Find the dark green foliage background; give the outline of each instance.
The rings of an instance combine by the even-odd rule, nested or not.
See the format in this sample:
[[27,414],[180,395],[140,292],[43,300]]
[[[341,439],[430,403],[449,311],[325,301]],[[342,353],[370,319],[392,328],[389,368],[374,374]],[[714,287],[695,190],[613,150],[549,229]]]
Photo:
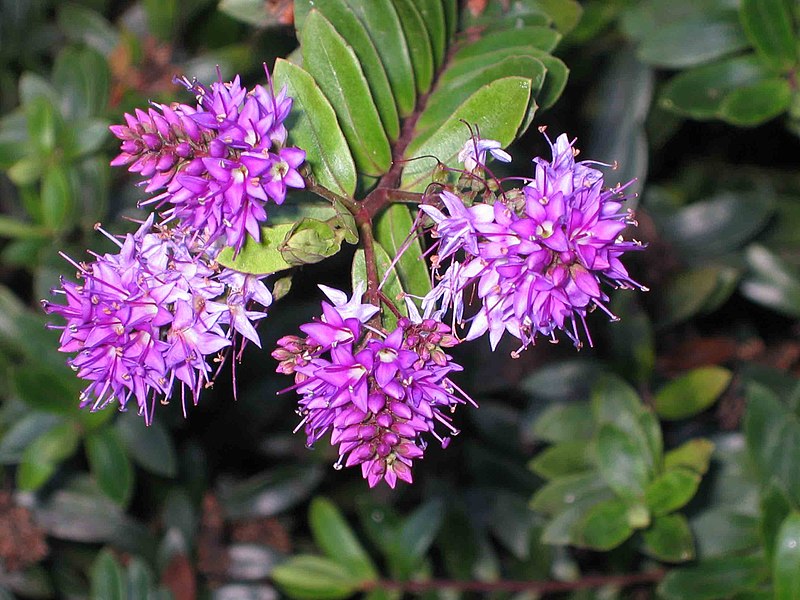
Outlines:
[[[37,303],[70,267],[57,255],[112,249],[92,228],[99,220],[112,232],[128,231],[141,193],[123,170],[108,167],[116,146],[106,127],[148,101],[191,100],[170,82],[179,73],[207,81],[240,73],[248,84],[263,81],[262,61],[270,67],[278,56],[300,58],[288,3],[257,0],[169,0],[110,1],[0,0],[0,463],[3,491],[29,510],[49,545],[48,557],[13,571],[0,561],[0,598],[192,599],[342,598],[362,594],[372,600],[407,597],[532,599],[537,591],[510,591],[509,581],[566,581],[552,597],[575,599],[662,598],[671,600],[800,598],[800,163],[800,95],[797,88],[800,5],[789,0],[492,0],[459,7],[461,29],[540,27],[570,71],[564,94],[543,85],[530,129],[511,146],[514,166],[497,165],[497,175],[531,175],[528,157],[548,153],[537,127],[578,137],[581,157],[618,163],[608,182],[636,180],[638,230],[630,233],[650,246],[627,263],[650,293],[615,292],[610,303],[620,322],[591,315],[594,349],[542,343],[513,360],[509,341],[492,354],[485,339],[456,349],[465,370],[458,381],[481,405],[455,415],[462,432],[445,452],[432,444],[414,469],[415,485],[369,490],[355,470],[334,471],[335,450],[323,444],[309,451],[295,434],[294,398],[267,352],[249,347],[237,369],[238,400],[233,401],[231,369],[225,369],[184,421],[178,405],[160,406],[153,428],[132,413],[77,411],[80,384],[64,363]],[[343,229],[330,245],[333,258],[300,267],[287,294],[259,327],[266,350],[319,312],[318,282],[346,289],[354,250]],[[399,120],[413,109],[414,93],[376,107],[378,158],[358,154],[350,142],[360,175],[346,178],[340,191],[368,190],[388,167],[386,145],[397,139]],[[328,25],[316,14],[306,18],[303,63],[324,90],[326,67],[312,51]],[[416,88],[429,86],[444,55],[444,30],[436,47],[415,50]],[[388,239],[407,217],[397,212],[377,226],[379,239]],[[419,10],[435,10],[439,0],[407,1]],[[459,591],[458,581],[485,584],[485,591]],[[416,166],[403,174],[408,190],[418,185]],[[513,65],[528,74],[538,63],[529,57]],[[582,587],[592,575],[621,577]]]

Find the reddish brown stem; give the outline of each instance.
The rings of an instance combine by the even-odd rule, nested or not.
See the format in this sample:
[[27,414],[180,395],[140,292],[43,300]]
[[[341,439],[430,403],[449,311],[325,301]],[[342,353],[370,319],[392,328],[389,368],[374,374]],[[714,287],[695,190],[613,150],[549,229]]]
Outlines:
[[531,591],[543,594],[572,591],[576,590],[600,587],[610,585],[621,587],[657,583],[666,575],[664,569],[646,572],[618,575],[588,576],[575,581],[568,582],[535,580],[531,581],[503,580],[492,582],[469,581],[434,579],[423,581],[411,581],[379,580],[365,583],[362,587],[363,592],[379,589],[413,593],[422,593],[431,591],[447,589],[462,592],[476,592],[480,593],[501,592],[520,592]]

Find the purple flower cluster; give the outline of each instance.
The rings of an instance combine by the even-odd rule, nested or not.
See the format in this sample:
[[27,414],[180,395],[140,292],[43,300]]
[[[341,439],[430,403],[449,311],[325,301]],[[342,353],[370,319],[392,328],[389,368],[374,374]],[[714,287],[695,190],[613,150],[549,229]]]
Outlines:
[[116,400],[123,411],[132,397],[148,425],[152,422],[156,397],[161,397],[164,404],[170,400],[176,379],[180,384],[182,408],[186,414],[186,389],[196,406],[202,389],[210,384],[213,374],[208,358],[233,344],[234,332],[259,345],[252,322],[267,315],[262,311],[247,310],[243,307],[252,300],[267,308],[273,300],[264,284],[255,277],[219,268],[209,255],[192,253],[189,235],[185,230],[154,227],[152,214],[134,234],[127,234],[122,242],[108,236],[121,247],[117,254],[94,255],[94,262],[86,264],[73,263],[78,269],[78,284],[62,279],[61,288],[52,293],[66,297],[66,305],[42,301],[46,312],[61,315],[67,324],[50,327],[62,329],[60,351],[77,354],[68,362],[81,378],[89,381],[80,398],[81,406],[97,410]]
[[208,88],[184,79],[183,83],[197,95],[197,106],[182,104],[154,104],[147,112],[140,110],[125,115],[126,124],[111,126],[112,133],[122,141],[121,151],[111,165],[130,165],[129,170],[143,176],[147,192],[163,191],[146,202],[169,207],[163,214],[168,220],[177,219],[184,225],[202,233],[209,244],[224,236],[225,244],[240,250],[248,234],[256,240],[260,239],[260,224],[267,219],[266,206],[268,200],[280,205],[285,199],[288,188],[304,188],[304,181],[297,169],[305,159],[305,152],[298,148],[285,146],[287,131],[283,124],[293,104],[284,89],[278,94],[258,84],[250,91],[242,87],[237,76],[232,82],[215,82]]
[[619,258],[626,252],[643,248],[639,242],[623,240],[621,233],[627,226],[635,223],[631,212],[623,210],[623,186],[605,189],[602,173],[587,162],[575,162],[576,151],[566,135],[560,135],[552,146],[553,161],[536,158],[535,178],[522,188],[501,192],[490,201],[467,206],[459,196],[447,191],[439,193],[446,213],[427,203],[420,208],[434,223],[433,235],[440,238],[433,264],[439,282],[422,301],[425,312],[439,319],[452,307],[454,322],[464,323],[464,290],[474,282],[482,305],[472,319],[465,339],[475,339],[488,331],[492,348],[496,347],[505,331],[518,338],[525,349],[540,334],[556,341],[556,330],[563,330],[578,348],[582,344],[579,324],[591,344],[585,317],[589,311],[599,308],[615,319],[606,306],[608,297],[601,287],[604,282],[614,287],[645,289],[631,278]]
[[322,303],[323,314],[319,320],[300,326],[306,337],[288,336],[281,339],[272,355],[281,362],[277,372],[296,375],[294,388],[301,397],[298,412],[303,418],[297,428],[304,427],[309,447],[331,430],[331,443],[338,446],[339,458],[334,467],[361,465],[362,474],[372,488],[382,479],[393,489],[398,479],[412,483],[412,460],[422,458],[426,445],[423,435],[429,433],[446,446],[450,440],[434,430],[440,424],[453,436],[458,432],[448,414],[458,405],[473,401],[449,380],[449,375],[462,369],[441,349],[457,343],[447,326],[431,319],[400,319],[397,329],[385,335],[367,326],[377,307],[361,303],[361,289],[357,289],[349,302],[342,292],[320,286],[333,303]]

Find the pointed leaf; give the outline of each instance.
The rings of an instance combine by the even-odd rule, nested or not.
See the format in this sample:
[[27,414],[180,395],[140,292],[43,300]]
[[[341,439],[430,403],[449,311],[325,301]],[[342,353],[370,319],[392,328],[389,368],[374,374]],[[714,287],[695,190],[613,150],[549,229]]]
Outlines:
[[716,366],[697,368],[668,383],[656,393],[654,401],[656,411],[662,419],[673,420],[688,418],[696,415],[710,407],[725,390],[729,386],[733,373],[727,369]]
[[400,116],[405,118],[413,111],[416,101],[416,91],[413,68],[410,53],[398,14],[390,0],[372,0],[368,3],[357,0],[345,0],[361,21],[369,34],[380,56],[391,85]]
[[792,317],[800,316],[800,274],[783,260],[763,246],[753,244],[746,249],[745,258],[750,271],[741,284],[740,289],[743,295],[752,301]]
[[742,0],[739,13],[740,21],[746,35],[760,56],[773,68],[782,72],[791,69],[797,62],[797,53],[794,27],[789,3],[784,0]]
[[546,479],[552,479],[569,475],[581,473],[591,470],[592,465],[587,441],[575,439],[557,444],[542,451],[529,463],[529,468],[538,475]]
[[534,26],[506,31],[489,33],[476,42],[465,46],[455,54],[453,61],[455,62],[497,50],[520,46],[521,47],[530,46],[549,53],[556,47],[562,36],[556,31],[548,27]]
[[309,524],[315,541],[328,557],[340,564],[351,575],[358,580],[367,581],[377,578],[378,573],[371,559],[355,535],[352,529],[335,505],[325,498],[317,497],[312,500],[309,510]]
[[288,118],[289,142],[306,150],[306,163],[310,166],[317,183],[340,195],[350,197],[354,194],[356,186],[356,170],[347,142],[340,128],[334,110],[312,77],[302,69],[282,59],[277,59],[275,66],[273,77],[277,90],[287,85],[287,92],[293,99],[292,112]]
[[632,535],[633,529],[629,523],[628,514],[629,507],[623,500],[613,499],[601,502],[594,506],[575,527],[575,535],[579,545],[602,551],[610,550],[618,546]]
[[644,552],[656,559],[668,562],[684,562],[694,558],[694,540],[686,518],[679,514],[656,517],[650,528],[643,532]]
[[621,497],[639,496],[643,494],[649,478],[649,469],[645,458],[646,452],[641,447],[637,439],[611,424],[604,424],[599,431],[597,439],[597,462],[599,471],[608,485]]
[[[408,147],[405,156],[408,159],[433,156],[446,165],[457,167],[456,156],[470,135],[463,121],[477,126],[484,138],[498,140],[504,148],[513,141],[527,111],[531,90],[531,80],[520,77],[505,77],[481,88],[462,103],[450,118],[424,140],[417,138]],[[402,175],[402,188],[413,190],[423,190],[430,181],[432,170],[438,165],[430,158],[422,158],[407,163]]]
[[338,563],[330,559],[309,555],[296,555],[286,562],[276,567],[272,573],[272,578],[290,597],[302,600],[336,600],[349,597],[355,592],[361,582],[357,578],[343,570]]
[[711,456],[714,450],[714,443],[704,438],[697,438],[687,441],[682,445],[666,453],[664,463],[667,470],[679,467],[686,467],[701,475],[707,472]]
[[394,6],[401,21],[410,55],[415,76],[416,88],[419,94],[425,93],[429,90],[433,80],[434,68],[433,52],[431,42],[423,18],[415,4],[416,0],[393,0]]
[[301,33],[304,67],[313,77],[333,107],[353,155],[358,170],[367,175],[379,176],[388,170],[391,164],[391,150],[364,73],[354,52],[326,18],[319,11],[313,10],[307,16]]
[[409,208],[401,204],[393,204],[381,214],[375,225],[375,238],[387,251],[390,256],[398,256],[399,250],[405,246],[403,253],[397,261],[396,266],[403,289],[410,294],[417,296],[424,296],[431,288],[430,275],[425,261],[422,255],[422,247],[419,236],[413,229],[414,223]]
[[417,0],[416,5],[423,19],[431,43],[431,47],[434,55],[435,68],[438,68],[443,62],[448,43],[447,36],[447,28],[445,10],[442,0]]
[[124,576],[122,568],[116,560],[110,550],[103,550],[98,555],[91,569],[91,596],[92,600],[125,600],[127,596],[125,592],[124,580]]
[[86,438],[85,443],[90,469],[101,490],[113,500],[123,506],[127,504],[133,491],[134,475],[133,468],[123,445],[114,429],[106,427],[94,432]]
[[295,0],[295,11],[301,10],[306,14],[314,7],[330,21],[351,47],[360,61],[364,74],[367,80],[384,128],[390,140],[395,140],[399,134],[399,116],[388,77],[377,50],[363,24],[349,7],[345,0]]
[[650,482],[645,490],[645,502],[652,513],[656,516],[662,516],[682,507],[694,497],[700,482],[700,476],[693,471],[681,467],[668,470]]
[[718,117],[737,126],[756,126],[776,117],[788,110],[792,102],[793,93],[789,82],[785,79],[776,77],[762,81],[734,90],[726,96],[720,106]]
[[43,221],[46,226],[56,230],[63,230],[69,227],[74,216],[74,199],[68,171],[60,165],[55,165],[50,167],[45,171],[41,191],[41,197]]
[[761,499],[761,508],[760,531],[762,536],[764,549],[768,560],[772,561],[778,545],[779,530],[786,519],[790,514],[792,510],[791,504],[785,493],[780,486],[772,484],[763,492]]
[[536,0],[535,4],[539,7],[550,17],[557,28],[562,34],[566,34],[577,26],[583,13],[583,9],[577,0]]

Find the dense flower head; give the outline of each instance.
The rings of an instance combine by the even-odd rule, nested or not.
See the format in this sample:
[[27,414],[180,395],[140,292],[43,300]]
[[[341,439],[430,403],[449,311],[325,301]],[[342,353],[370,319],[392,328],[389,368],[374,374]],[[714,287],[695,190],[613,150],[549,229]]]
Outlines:
[[207,87],[185,79],[179,81],[196,94],[197,104],[152,104],[148,111],[138,110],[125,115],[126,124],[110,126],[113,134],[122,141],[120,154],[112,161],[112,165],[129,165],[129,170],[143,176],[146,192],[162,192],[145,202],[167,207],[163,215],[169,220],[178,219],[184,225],[202,233],[210,244],[220,237],[230,246],[240,250],[248,234],[256,240],[260,239],[260,224],[267,219],[266,203],[284,203],[288,188],[304,188],[304,181],[298,170],[305,159],[305,152],[298,148],[285,146],[287,132],[284,122],[291,109],[292,101],[284,89],[275,94],[271,87],[257,85],[251,90],[242,88],[238,75],[232,82],[218,81]]
[[[615,318],[606,306],[608,297],[601,287],[604,283],[616,287],[645,289],[630,277],[620,258],[626,252],[643,248],[639,242],[624,240],[621,234],[626,227],[635,223],[632,212],[623,209],[624,186],[605,189],[603,174],[589,162],[576,162],[574,144],[563,134],[551,145],[553,160],[535,159],[535,177],[520,189],[501,191],[484,202],[467,205],[461,197],[449,191],[441,191],[439,196],[445,212],[427,203],[420,208],[433,222],[433,234],[440,239],[433,262],[439,282],[423,300],[425,313],[440,318],[452,307],[454,322],[464,323],[464,292],[472,283],[482,304],[473,317],[465,339],[475,339],[487,332],[494,349],[505,331],[519,339],[523,348],[533,343],[539,334],[556,341],[556,330],[563,330],[578,348],[581,344],[582,330],[591,344],[585,317],[589,311],[599,308]],[[476,148],[490,148],[494,146],[477,143]]]
[[[372,488],[382,479],[392,488],[399,479],[410,483],[412,462],[423,456],[426,446],[425,435],[429,434],[446,446],[451,436],[458,433],[449,415],[459,404],[474,403],[449,378],[450,374],[462,370],[442,349],[457,343],[447,326],[434,320],[401,318],[393,331],[384,334],[366,325],[378,308],[361,302],[362,288],[357,288],[349,302],[342,292],[321,286],[332,303],[322,302],[323,314],[319,319],[300,327],[306,337],[288,336],[281,339],[273,356],[280,361],[279,372],[296,375],[294,388],[300,396],[298,413],[303,417],[297,429],[304,428],[309,447],[330,431],[332,444],[338,445],[339,458],[334,467],[360,465],[363,476]],[[436,431],[436,426],[445,428],[447,433],[444,437]]]
[[88,385],[81,394],[80,406],[97,410],[116,400],[123,411],[132,397],[148,425],[152,422],[156,397],[168,403],[177,382],[181,388],[181,402],[186,413],[186,390],[196,405],[201,391],[214,379],[209,357],[232,345],[235,332],[258,344],[252,322],[265,316],[264,312],[244,309],[245,304],[252,300],[267,308],[271,303],[271,295],[262,282],[253,276],[220,269],[207,253],[193,251],[193,237],[183,230],[154,227],[152,214],[135,233],[126,235],[122,241],[109,236],[119,247],[119,253],[98,255],[89,263],[76,263],[78,283],[61,278],[61,288],[52,292],[67,299],[65,304],[42,301],[47,313],[60,315],[67,323],[63,326],[50,325],[62,331],[59,350],[76,355],[67,362]]

